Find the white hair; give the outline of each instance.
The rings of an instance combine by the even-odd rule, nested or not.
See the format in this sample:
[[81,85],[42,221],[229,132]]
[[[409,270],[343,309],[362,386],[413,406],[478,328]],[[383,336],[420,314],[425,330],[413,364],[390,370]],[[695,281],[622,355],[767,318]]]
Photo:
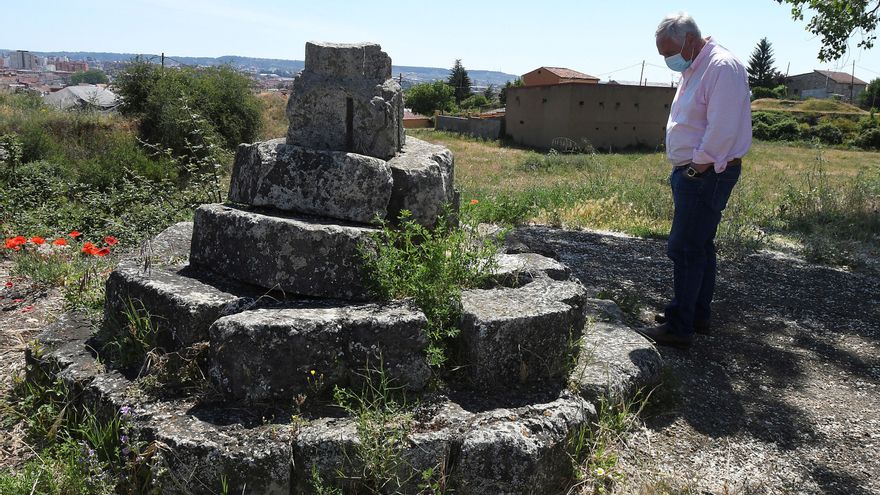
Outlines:
[[701,38],[701,33],[699,28],[693,18],[685,12],[678,12],[680,13],[667,15],[661,22],[656,30],[655,37],[657,40],[668,38],[680,43],[684,43],[686,34],[691,33],[697,38]]

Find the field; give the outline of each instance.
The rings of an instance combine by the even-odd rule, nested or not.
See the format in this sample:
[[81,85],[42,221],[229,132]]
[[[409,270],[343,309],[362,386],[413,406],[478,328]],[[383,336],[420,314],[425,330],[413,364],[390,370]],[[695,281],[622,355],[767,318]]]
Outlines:
[[[488,142],[430,130],[415,130],[410,135],[449,147],[456,157],[456,182],[461,189],[463,200],[476,199],[482,220],[512,223],[533,222],[565,227],[616,231],[644,237],[663,238],[669,233],[672,205],[668,184],[669,167],[662,153],[573,154],[542,154],[496,142]],[[802,254],[812,261],[855,266],[870,264],[880,245],[880,153],[783,144],[756,141],[744,161],[743,173],[729,204],[719,234],[720,249],[730,254],[746,253],[761,247],[770,247]]]

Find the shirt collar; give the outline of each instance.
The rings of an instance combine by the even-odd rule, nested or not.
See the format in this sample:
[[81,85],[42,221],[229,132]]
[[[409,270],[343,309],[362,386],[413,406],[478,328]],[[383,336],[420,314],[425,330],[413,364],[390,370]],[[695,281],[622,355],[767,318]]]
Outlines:
[[706,38],[706,43],[700,51],[689,68],[685,71],[685,75],[690,75],[709,57],[709,53],[713,50],[716,44],[713,38],[711,36]]

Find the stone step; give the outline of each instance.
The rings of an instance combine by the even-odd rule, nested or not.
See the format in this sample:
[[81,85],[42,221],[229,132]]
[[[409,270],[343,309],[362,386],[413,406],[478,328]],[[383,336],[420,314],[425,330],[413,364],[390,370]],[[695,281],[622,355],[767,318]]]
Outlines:
[[169,352],[197,342],[208,340],[208,329],[218,318],[250,308],[267,292],[232,282],[208,271],[196,269],[188,265],[159,265],[146,268],[140,261],[131,260],[121,262],[108,278],[105,288],[104,328],[112,333],[125,329],[129,314],[135,310],[140,316],[148,316],[152,324],[158,331],[158,344]]
[[362,223],[376,223],[385,219],[392,190],[392,177],[390,169],[384,160],[354,153],[313,150],[285,144],[284,138],[265,142],[240,145],[236,154],[230,186],[229,201],[255,206],[273,207],[282,210],[315,215]]
[[363,246],[371,246],[371,235],[379,231],[374,227],[351,224],[338,224],[318,218],[288,215],[275,211],[271,214],[254,209],[217,204],[199,206],[195,213],[190,264],[209,269],[242,282],[297,295],[353,300],[366,300],[370,298],[361,252]]
[[435,224],[437,218],[443,211],[444,205],[449,205],[455,210],[458,206],[458,196],[454,188],[454,157],[448,149],[409,136],[402,151],[388,161],[393,180],[393,188],[387,216],[393,221],[397,220],[402,210],[409,210],[412,214],[411,220],[422,225],[431,226]]
[[586,290],[576,281],[559,281],[548,278],[538,278],[523,286],[514,288],[476,289],[462,292],[462,308],[461,349],[465,366],[464,375],[473,387],[487,391],[510,385],[527,384],[544,381],[563,380],[572,366],[577,351],[576,346],[585,325],[584,307],[586,300]]
[[563,264],[553,259],[534,253],[508,254],[501,253],[495,256],[496,265],[491,275],[492,285],[501,285],[507,287],[518,287],[542,277],[560,281],[570,279],[570,270]]
[[229,397],[250,402],[289,401],[299,394],[308,395],[332,390],[333,386],[355,383],[368,371],[383,368],[396,385],[411,390],[420,390],[426,385],[431,375],[426,358],[427,337],[423,330],[427,320],[422,312],[405,303],[329,306],[303,303],[298,307],[247,311],[217,320],[210,329],[211,357],[211,375]]

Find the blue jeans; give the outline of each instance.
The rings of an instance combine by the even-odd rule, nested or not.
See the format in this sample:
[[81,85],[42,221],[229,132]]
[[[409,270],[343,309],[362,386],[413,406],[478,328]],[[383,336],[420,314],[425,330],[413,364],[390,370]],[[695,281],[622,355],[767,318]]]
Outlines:
[[694,319],[709,320],[711,316],[710,307],[714,292],[717,264],[714,240],[722,213],[741,172],[741,166],[731,166],[719,175],[712,168],[697,177],[687,177],[685,167],[676,168],[670,177],[674,203],[674,216],[667,246],[667,254],[674,264],[674,297],[664,311],[673,333],[692,334]]

